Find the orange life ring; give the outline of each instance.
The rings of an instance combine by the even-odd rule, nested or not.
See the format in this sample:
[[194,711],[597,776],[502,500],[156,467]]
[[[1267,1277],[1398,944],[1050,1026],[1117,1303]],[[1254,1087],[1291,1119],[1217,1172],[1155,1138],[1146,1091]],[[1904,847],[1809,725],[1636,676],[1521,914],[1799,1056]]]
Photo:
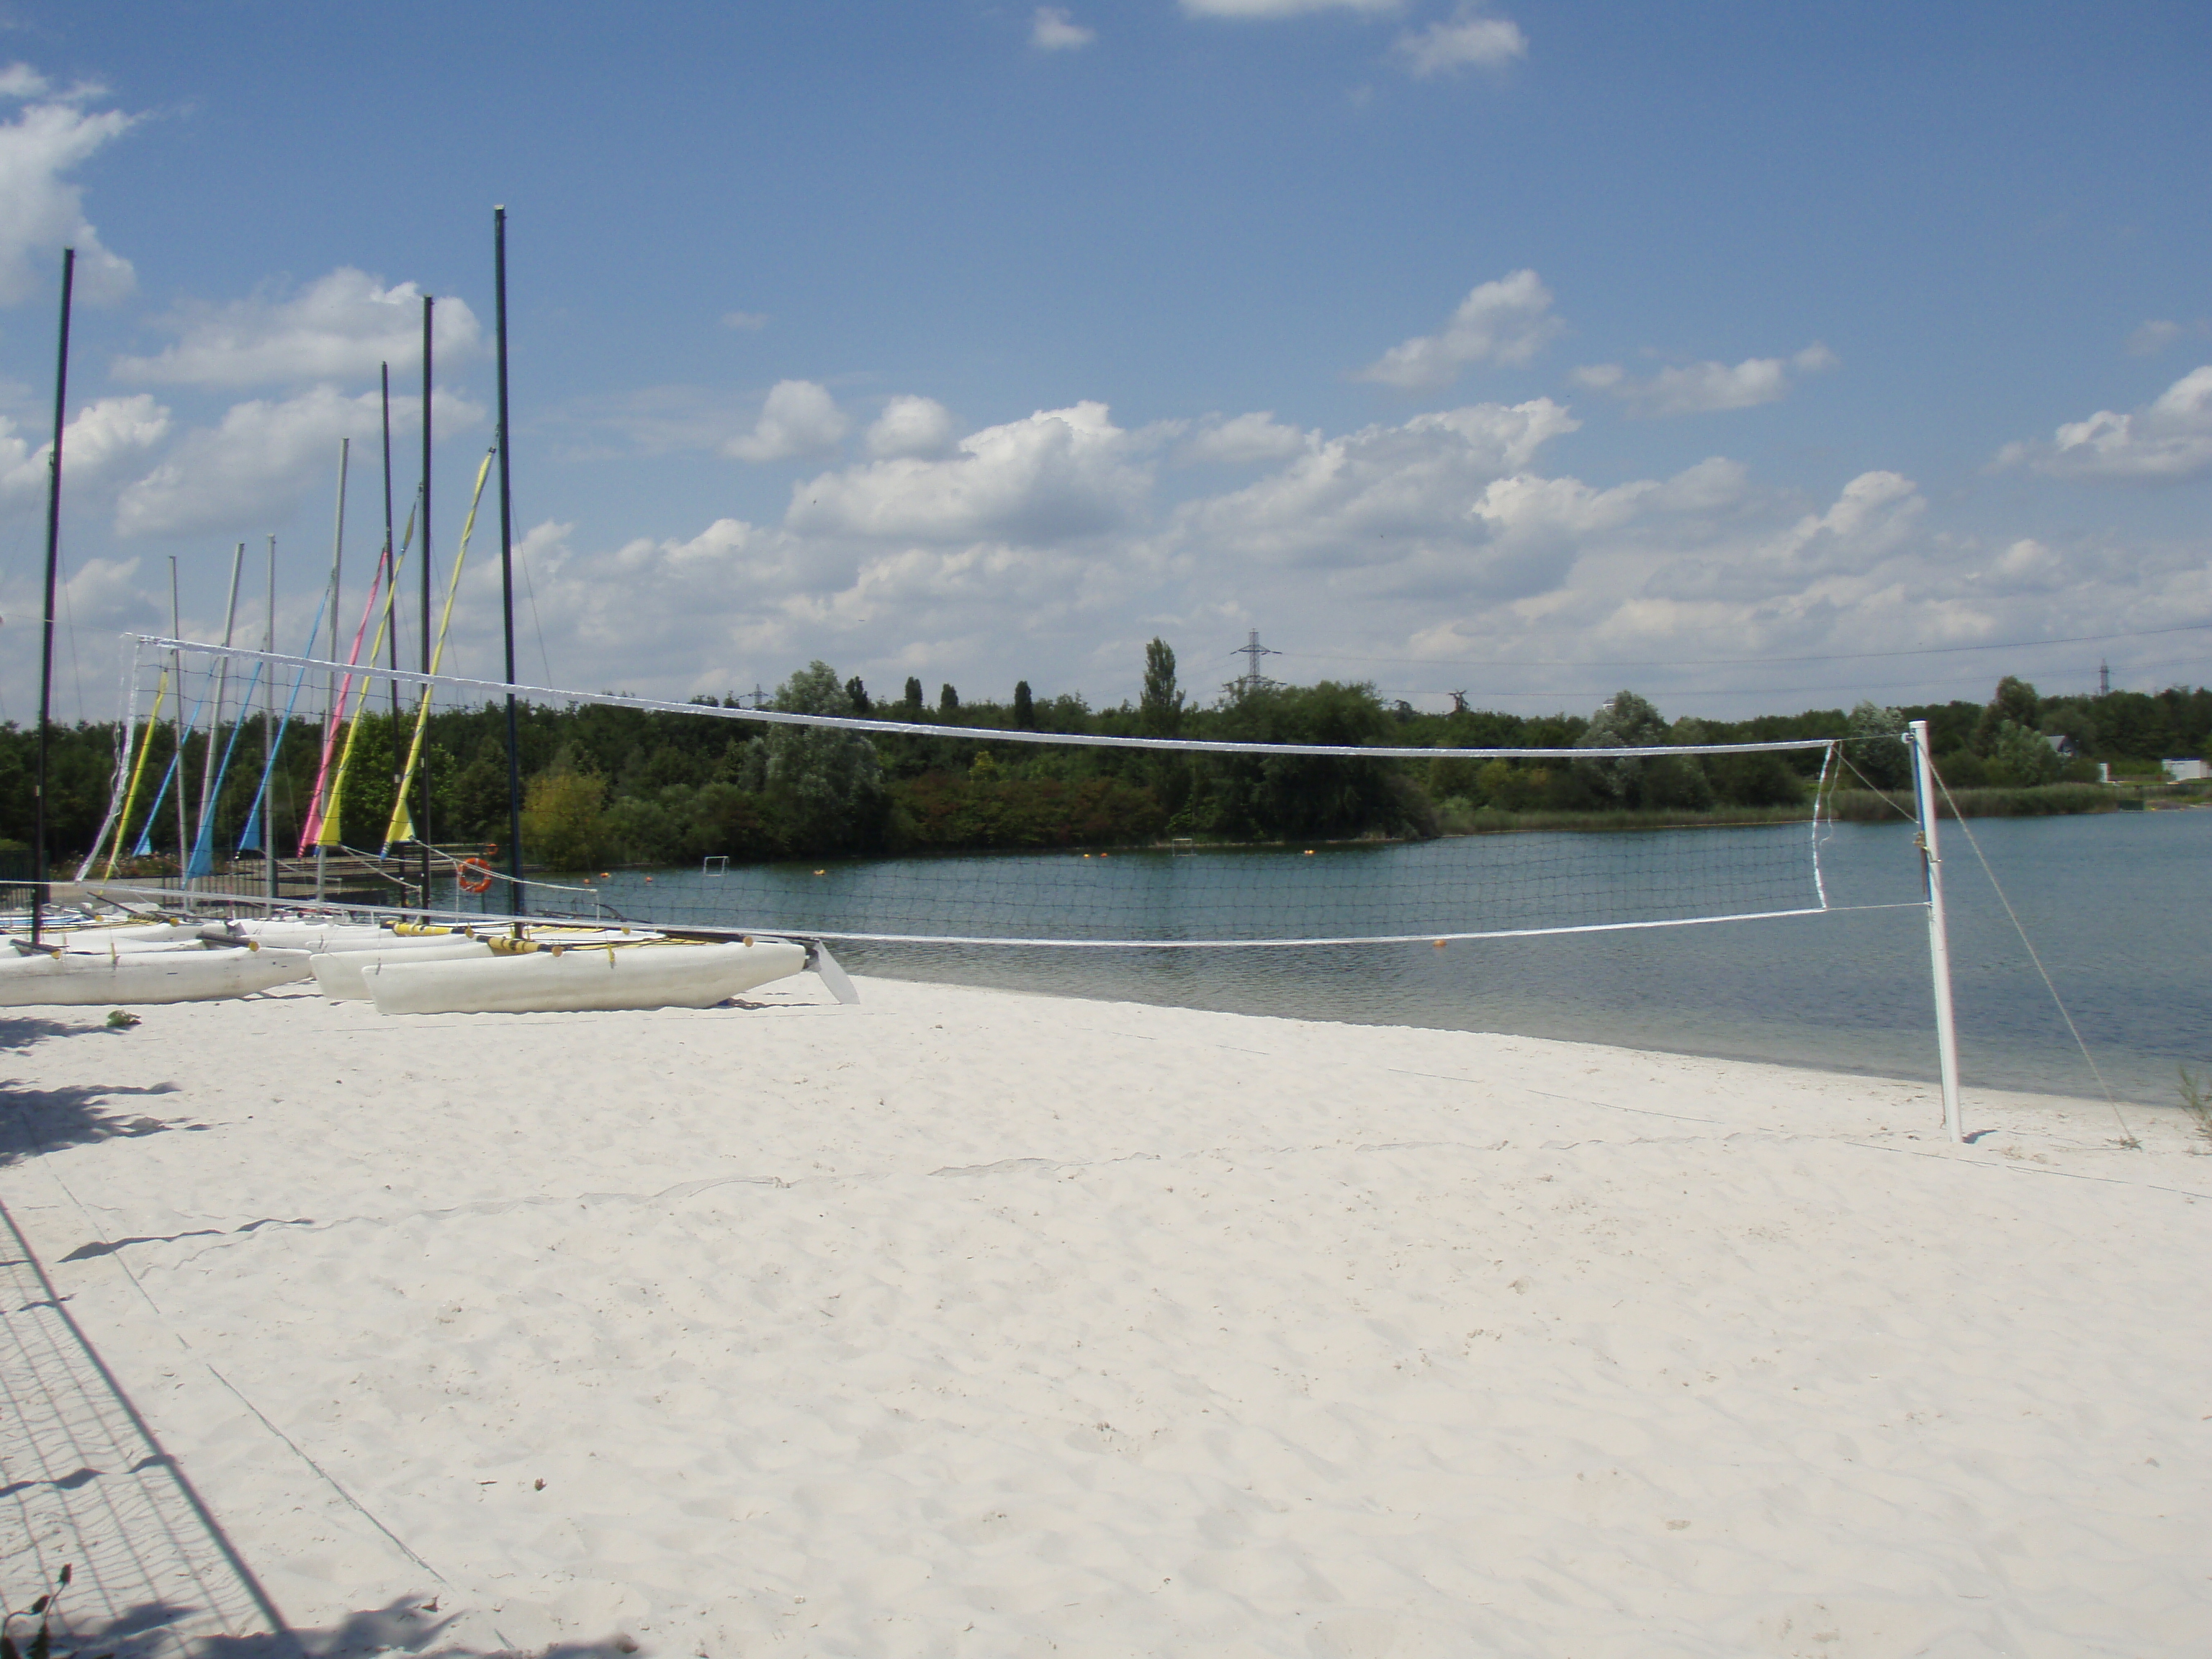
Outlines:
[[495,875],[491,866],[480,859],[472,857],[461,863],[457,871],[457,882],[462,890],[474,894],[482,894],[489,890]]

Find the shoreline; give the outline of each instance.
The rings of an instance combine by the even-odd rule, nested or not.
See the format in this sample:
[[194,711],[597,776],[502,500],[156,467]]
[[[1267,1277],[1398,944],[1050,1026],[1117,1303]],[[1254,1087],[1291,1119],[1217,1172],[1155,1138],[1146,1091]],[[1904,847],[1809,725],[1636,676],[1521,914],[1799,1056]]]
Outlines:
[[[2102,1106],[1970,1090],[1967,1148],[1943,1144],[1932,1085],[1550,1040],[1219,1012],[866,977],[849,1009],[802,976],[708,1012],[390,1019],[306,994],[152,1009],[135,1031],[102,1031],[90,1010],[0,1020],[13,1079],[0,1194],[67,1308],[292,1626],[475,1653],[830,1654],[1194,1651],[1247,1655],[1792,1651],[1793,1632],[1833,1632],[1826,1654],[1996,1650],[2026,1629],[2077,1652],[2181,1651],[2192,1638],[2212,1480],[2199,1273],[2212,1232],[2212,1164],[2163,1121],[2123,1152]],[[96,1531],[128,1469],[17,1494],[51,1522]],[[12,1605],[27,1563],[0,1559]]]

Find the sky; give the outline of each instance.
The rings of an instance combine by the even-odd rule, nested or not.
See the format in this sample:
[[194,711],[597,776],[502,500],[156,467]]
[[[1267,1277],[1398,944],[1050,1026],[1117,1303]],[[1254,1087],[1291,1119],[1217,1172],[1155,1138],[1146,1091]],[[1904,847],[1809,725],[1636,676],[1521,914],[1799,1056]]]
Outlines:
[[[640,8],[5,0],[0,6],[0,719],[33,719],[61,248],[79,258],[64,459],[58,713],[112,715],[120,632],[166,630],[173,557],[187,635],[219,636],[234,546],[249,546],[238,636],[258,638],[273,535],[281,648],[300,649],[330,579],[341,440],[352,443],[340,609],[349,640],[383,528],[378,366],[391,366],[396,511],[404,520],[420,475],[421,295],[436,296],[433,561],[442,589],[494,424],[492,208],[507,207],[519,675],[527,681],[676,696],[751,690],[819,658],[884,696],[911,676],[969,698],[1134,696],[1148,638],[1165,637],[1201,699],[1243,668],[1234,653],[1256,629],[1278,678],[1364,680],[1416,706],[1583,712],[1625,687],[1680,716],[1985,697],[2003,672],[2057,693],[2212,680],[2212,228],[2207,222],[2212,7],[2138,3],[1570,4],[1565,0],[921,0]],[[495,488],[462,571],[447,671],[496,678],[501,661]]]

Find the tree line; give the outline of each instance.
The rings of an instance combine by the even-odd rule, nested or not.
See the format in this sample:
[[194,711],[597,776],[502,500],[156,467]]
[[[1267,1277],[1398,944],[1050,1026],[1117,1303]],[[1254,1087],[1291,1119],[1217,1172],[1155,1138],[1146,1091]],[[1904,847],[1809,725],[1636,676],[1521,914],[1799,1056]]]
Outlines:
[[[1514,813],[1694,812],[1792,807],[1814,787],[1821,752],[1618,759],[1382,760],[1093,748],[889,730],[856,732],[585,705],[520,710],[518,757],[526,789],[524,847],[532,863],[559,869],[872,853],[1146,843],[1166,838],[1245,842],[1431,835],[1507,822]],[[1174,653],[1155,639],[1137,701],[1093,710],[1079,695],[1037,699],[1023,681],[1006,702],[967,702],[948,684],[931,700],[914,678],[888,700],[818,661],[790,676],[769,706],[785,712],[846,716],[874,725],[1364,747],[1537,749],[1847,738],[1845,786],[1909,787],[1901,732],[1907,720],[1928,720],[1940,769],[1953,787],[2026,787],[2114,771],[2154,774],[2161,757],[2203,755],[2212,732],[2212,691],[2201,689],[2043,699],[2023,680],[2003,678],[1988,702],[1820,710],[1732,721],[1666,718],[1646,697],[1624,690],[1588,715],[1417,711],[1355,683],[1235,687],[1200,706],[1178,684]],[[504,842],[509,817],[503,704],[433,712],[422,767],[429,806],[415,810],[424,837],[450,845]],[[86,723],[52,731],[49,817],[57,859],[88,848],[106,811],[119,734],[111,724]],[[196,829],[209,734],[185,733],[182,779],[148,820],[156,785],[175,754],[179,732],[167,722],[145,732],[144,781],[124,850],[146,843],[145,868],[173,866],[181,823]],[[380,848],[412,717],[362,716],[339,827],[347,846]],[[297,721],[283,734],[269,792],[280,853],[294,852],[323,751],[319,724]],[[212,802],[218,858],[235,846],[264,769],[264,726],[254,718],[217,735],[232,760]],[[0,842],[28,845],[35,733],[0,727]]]

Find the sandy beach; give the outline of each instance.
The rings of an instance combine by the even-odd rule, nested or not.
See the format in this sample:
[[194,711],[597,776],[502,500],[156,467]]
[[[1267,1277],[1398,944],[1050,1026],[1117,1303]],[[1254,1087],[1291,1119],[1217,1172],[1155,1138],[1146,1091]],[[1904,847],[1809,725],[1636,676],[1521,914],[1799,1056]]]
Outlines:
[[[70,1601],[80,1632],[164,1595],[119,1653],[286,1652],[275,1618],[310,1652],[1066,1656],[2136,1656],[2203,1653],[2212,1623],[2212,1164],[2179,1114],[1968,1091],[1969,1147],[1944,1143],[1930,1086],[1467,1032],[1308,1023],[869,980],[848,1009],[806,975],[705,1012],[392,1018],[295,988],[241,1002],[149,1008],[135,1030],[104,1030],[99,1009],[6,1018],[0,1200],[22,1237],[9,1318],[6,1595],[19,1607],[64,1559],[98,1567]],[[70,1387],[114,1396],[72,1425]]]

